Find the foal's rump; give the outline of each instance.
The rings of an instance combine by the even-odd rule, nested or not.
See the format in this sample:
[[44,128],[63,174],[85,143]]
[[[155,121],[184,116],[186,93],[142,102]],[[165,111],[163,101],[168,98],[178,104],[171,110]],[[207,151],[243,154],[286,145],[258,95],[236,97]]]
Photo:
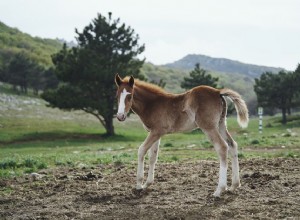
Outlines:
[[185,110],[191,109],[190,110],[195,113],[195,120],[199,128],[209,129],[214,127],[218,125],[220,120],[225,117],[226,111],[226,102],[224,106],[224,96],[229,98],[234,104],[237,112],[237,118],[239,125],[243,128],[247,127],[248,121],[248,110],[245,102],[238,93],[232,90],[226,88],[224,89],[217,89],[207,86],[199,86],[192,89],[187,95],[189,96],[187,100]]

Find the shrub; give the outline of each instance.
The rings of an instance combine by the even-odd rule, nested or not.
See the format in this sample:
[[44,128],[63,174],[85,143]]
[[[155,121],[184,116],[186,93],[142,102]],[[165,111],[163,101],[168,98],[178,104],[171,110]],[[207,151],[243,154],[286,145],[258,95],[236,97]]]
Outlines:
[[15,169],[17,166],[17,161],[13,159],[8,159],[8,160],[0,162],[0,169]]
[[260,143],[259,140],[255,139],[251,141],[251,144],[255,145]]
[[31,168],[35,167],[38,163],[38,161],[32,158],[26,158],[22,165],[25,167]]
[[164,144],[164,147],[174,147],[172,143],[167,142],[167,143]]

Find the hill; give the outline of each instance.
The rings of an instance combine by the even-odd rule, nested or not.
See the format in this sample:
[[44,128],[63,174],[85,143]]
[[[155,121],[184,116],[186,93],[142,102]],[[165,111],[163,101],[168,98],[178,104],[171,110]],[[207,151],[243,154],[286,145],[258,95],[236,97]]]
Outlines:
[[12,56],[17,53],[22,52],[26,53],[30,58],[45,66],[49,66],[52,65],[51,54],[58,52],[62,47],[62,41],[55,39],[45,39],[37,37],[33,37],[28,34],[22,32],[15,28],[10,27],[6,25],[0,21],[0,68],[3,64],[7,63]]
[[209,56],[203,55],[190,54],[175,62],[164,65],[167,67],[180,69],[185,70],[192,70],[195,66],[196,63],[200,63],[201,67],[208,70],[215,72],[234,73],[242,74],[251,78],[256,78],[260,76],[264,72],[268,71],[277,73],[284,68],[269,67],[243,63],[241,62],[224,58],[214,58]]

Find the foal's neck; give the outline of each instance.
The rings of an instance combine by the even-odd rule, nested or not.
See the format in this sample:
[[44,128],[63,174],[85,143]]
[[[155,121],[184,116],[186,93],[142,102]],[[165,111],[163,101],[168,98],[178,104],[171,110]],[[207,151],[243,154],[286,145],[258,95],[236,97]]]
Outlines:
[[144,86],[139,85],[135,85],[134,89],[133,98],[133,102],[132,107],[133,111],[139,115],[146,109],[148,105],[153,105],[155,101],[156,100],[160,97],[164,96],[163,95],[162,93],[156,92],[152,89]]
[[135,87],[133,96],[133,100],[132,109],[136,114],[140,115],[143,111],[146,106],[147,99],[147,95],[145,91],[142,91],[144,90],[136,86]]

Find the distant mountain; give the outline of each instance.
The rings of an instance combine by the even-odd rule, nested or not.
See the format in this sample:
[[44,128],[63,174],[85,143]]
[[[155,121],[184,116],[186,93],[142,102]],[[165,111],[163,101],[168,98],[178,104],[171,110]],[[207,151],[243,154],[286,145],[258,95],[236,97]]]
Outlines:
[[263,66],[248,64],[224,58],[215,58],[203,55],[190,54],[186,56],[179,60],[169,64],[163,65],[167,67],[180,69],[185,70],[190,70],[194,69],[196,63],[200,63],[201,67],[208,70],[215,72],[236,73],[245,75],[253,79],[258,77],[264,72],[268,71],[277,73],[284,68],[279,68]]

